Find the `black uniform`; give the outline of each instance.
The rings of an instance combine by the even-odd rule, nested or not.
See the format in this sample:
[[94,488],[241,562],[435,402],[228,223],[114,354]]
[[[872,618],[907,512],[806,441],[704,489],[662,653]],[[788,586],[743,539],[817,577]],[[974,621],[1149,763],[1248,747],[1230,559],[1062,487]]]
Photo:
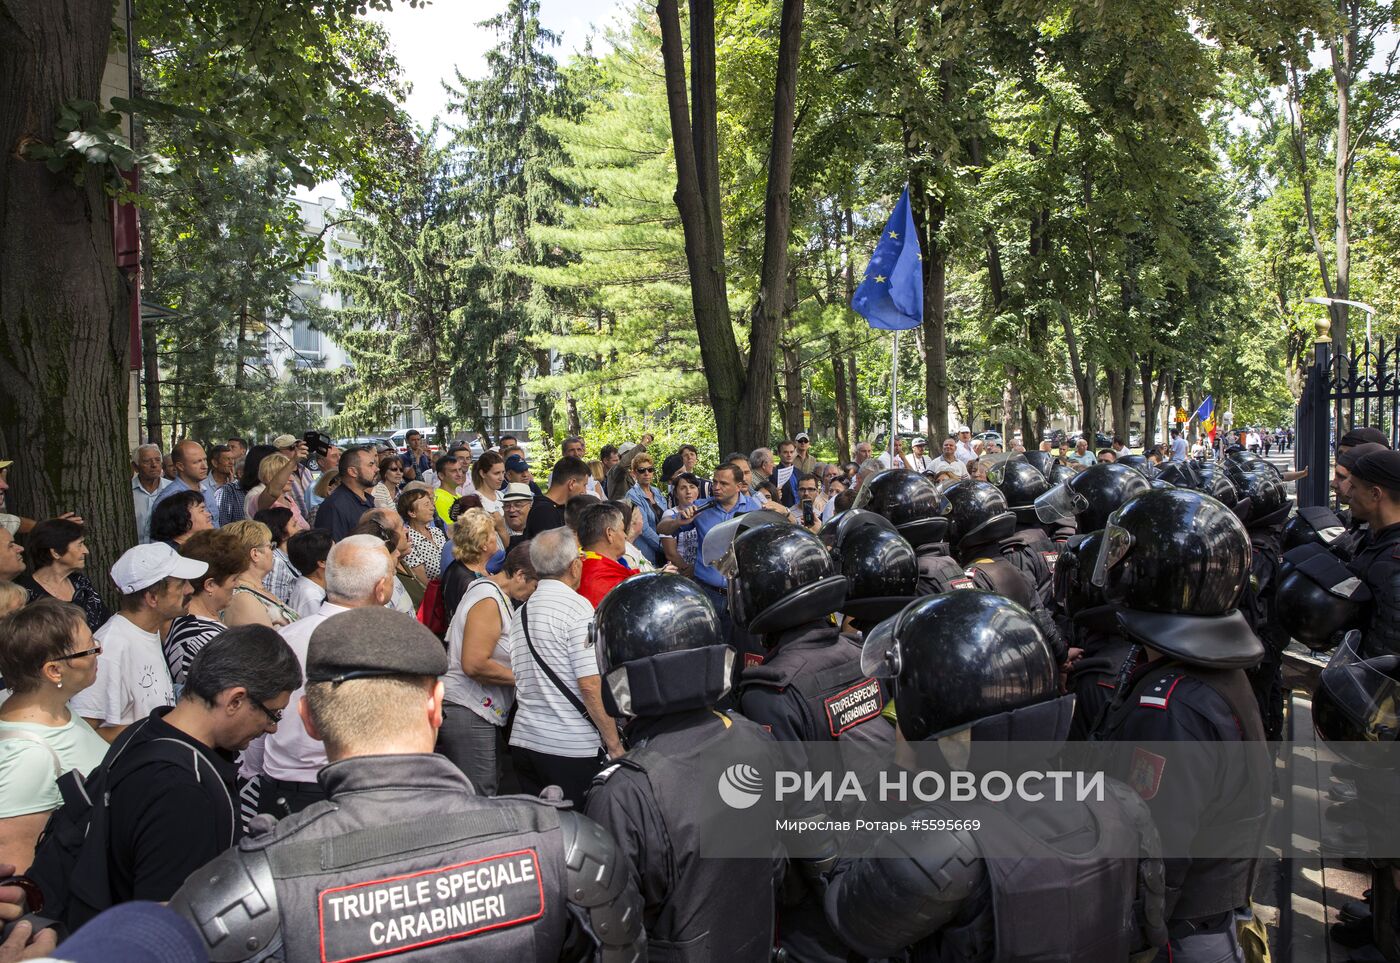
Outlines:
[[1070,733],[1071,740],[1088,739],[1113,697],[1121,670],[1132,649],[1132,642],[1123,635],[1117,621],[1115,607],[1105,605],[1077,612],[1070,621],[1069,645],[1083,649],[1084,654],[1070,666],[1066,682],[1066,687],[1076,695],[1075,711]]
[[1277,625],[1273,613],[1275,597],[1283,548],[1283,528],[1289,509],[1285,508],[1270,517],[1248,524],[1252,552],[1250,581],[1240,601],[1240,610],[1257,636],[1265,643],[1265,656],[1258,665],[1247,672],[1259,706],[1266,736],[1271,742],[1282,738],[1284,693],[1282,677],[1283,652],[1289,643],[1289,634],[1285,628]]
[[775,886],[782,864],[776,853],[770,860],[703,858],[698,855],[705,819],[694,785],[695,759],[699,754],[724,749],[739,759],[738,753],[770,738],[758,726],[740,716],[709,709],[696,709],[675,715],[634,721],[627,727],[628,753],[596,777],[584,811],[613,835],[635,871],[645,908],[644,918],[651,958],[684,961],[734,960],[767,963],[773,942]]
[[1364,658],[1385,654],[1400,654],[1400,522],[1375,532],[1348,566],[1365,582],[1373,597],[1371,614],[1363,634],[1361,654]]

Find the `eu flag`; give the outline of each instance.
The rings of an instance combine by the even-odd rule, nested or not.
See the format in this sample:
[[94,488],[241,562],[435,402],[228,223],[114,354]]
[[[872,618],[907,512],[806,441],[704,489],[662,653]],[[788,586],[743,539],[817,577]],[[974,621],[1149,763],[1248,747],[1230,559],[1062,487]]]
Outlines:
[[923,319],[922,257],[906,187],[894,209],[852,301],[852,308],[866,319],[872,328],[887,330],[903,330],[918,327]]

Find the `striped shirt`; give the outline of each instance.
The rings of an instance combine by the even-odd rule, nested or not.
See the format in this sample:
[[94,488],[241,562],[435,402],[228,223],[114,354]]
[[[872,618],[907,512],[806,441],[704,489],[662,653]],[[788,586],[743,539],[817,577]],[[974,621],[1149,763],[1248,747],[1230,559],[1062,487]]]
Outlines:
[[530,599],[514,615],[511,634],[511,666],[515,677],[517,709],[509,744],[551,755],[576,758],[594,758],[602,742],[590,719],[584,718],[535,662],[525,638],[524,619],[528,616],[530,640],[540,658],[546,660],[557,678],[582,702],[577,679],[600,675],[594,651],[587,634],[594,612],[588,600],[557,579],[542,579]]

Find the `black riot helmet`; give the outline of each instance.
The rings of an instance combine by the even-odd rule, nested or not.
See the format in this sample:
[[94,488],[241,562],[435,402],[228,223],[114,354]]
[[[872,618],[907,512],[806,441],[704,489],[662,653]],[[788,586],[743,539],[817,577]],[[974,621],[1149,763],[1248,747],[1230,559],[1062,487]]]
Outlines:
[[1092,575],[1103,540],[1103,531],[1098,531],[1080,535],[1072,536],[1063,543],[1054,567],[1053,580],[1054,597],[1060,610],[1070,616],[1084,610],[1105,605],[1102,589],[1092,583]]
[[1274,612],[1279,624],[1287,627],[1289,634],[1315,650],[1325,650],[1336,643],[1341,633],[1363,625],[1371,594],[1367,586],[1321,543],[1309,543],[1289,550],[1283,555],[1275,591]]
[[1002,493],[1010,509],[1021,524],[1038,524],[1038,519],[1034,511],[1034,501],[1050,487],[1043,473],[1028,460],[1017,458],[1008,460],[988,470],[988,481]]
[[847,583],[847,597],[840,611],[856,619],[857,628],[865,629],[901,610],[918,594],[918,561],[914,550],[887,519],[871,512],[853,509],[842,514],[839,522],[823,529],[822,538]]
[[1313,695],[1312,714],[1317,733],[1336,753],[1365,766],[1390,765],[1394,760],[1384,759],[1367,743],[1382,746],[1400,739],[1400,656],[1389,654],[1362,660],[1358,651],[1359,633],[1351,632],[1320,674],[1318,684]]
[[1346,531],[1345,523],[1327,506],[1308,506],[1299,508],[1296,514],[1287,523],[1284,528],[1284,549],[1289,550],[1305,544],[1314,544],[1327,547]]
[[1067,515],[1075,515],[1080,531],[1091,531],[1103,528],[1112,512],[1135,496],[1148,490],[1150,486],[1143,474],[1129,467],[1112,463],[1100,463],[1086,468],[1062,484],[1051,488],[1036,500],[1036,511],[1040,520],[1047,523]]
[[883,622],[868,635],[862,650],[862,670],[873,676],[894,679],[897,722],[905,740],[920,741],[949,734],[995,716],[1007,714],[1056,699],[1059,694],[1058,667],[1044,633],[1027,610],[1004,597],[976,590],[963,590],[921,598],[895,618]]
[[916,548],[942,542],[947,538],[949,504],[932,479],[920,473],[903,469],[888,469],[866,480],[859,489],[854,506],[880,515],[892,522],[896,530]]
[[1056,461],[1053,455],[1049,452],[1037,450],[1024,452],[1021,457],[1028,463],[1037,469],[1047,479]]
[[1286,493],[1279,474],[1269,466],[1269,470],[1256,469],[1229,474],[1239,493],[1239,498],[1235,506],[1235,513],[1251,528],[1283,523],[1289,509]]
[[947,487],[943,492],[952,506],[948,539],[955,555],[973,546],[996,542],[1009,536],[1015,531],[1016,518],[1008,509],[1006,497],[991,483],[975,480],[963,480]]
[[1245,470],[1249,470],[1261,466],[1273,467],[1268,461],[1256,453],[1241,448],[1228,451],[1224,459],[1225,463],[1235,465]]
[[735,623],[754,635],[768,635],[828,616],[843,607],[848,584],[819,538],[808,530],[792,525],[766,525],[745,531],[736,537],[731,548],[733,565],[728,575],[729,611]]
[[600,673],[606,684],[603,691],[606,708],[614,717],[655,716],[713,706],[727,692],[733,669],[735,651],[724,643],[720,619],[709,599],[695,582],[677,575],[653,573],[631,577],[610,590],[597,607],[591,632]]
[[1123,465],[1138,470],[1146,479],[1151,480],[1157,476],[1157,470],[1146,456],[1141,454],[1124,454],[1117,457],[1116,464]]
[[1211,497],[1187,489],[1151,490],[1122,505],[1108,520],[1091,581],[1102,588],[1107,603],[1121,606],[1117,619],[1127,635],[1188,663],[1224,668],[1253,666],[1264,656],[1264,646],[1235,607],[1250,575],[1251,548],[1248,533],[1230,509]]
[[1228,507],[1233,507],[1238,503],[1239,493],[1233,481],[1222,469],[1215,465],[1205,464],[1195,471],[1196,484],[1187,486],[1217,499]]
[[735,539],[749,529],[767,525],[793,525],[792,520],[788,515],[769,509],[760,509],[737,515],[712,527],[706,534],[700,548],[701,561],[715,569],[722,575],[728,576],[733,568],[732,546]]
[[1198,478],[1196,474],[1196,466],[1189,462],[1171,462],[1157,468],[1156,473],[1158,478],[1178,487],[1198,489]]
[[1067,481],[1075,476],[1078,472],[1075,468],[1069,465],[1056,461],[1047,474],[1047,479],[1051,486]]

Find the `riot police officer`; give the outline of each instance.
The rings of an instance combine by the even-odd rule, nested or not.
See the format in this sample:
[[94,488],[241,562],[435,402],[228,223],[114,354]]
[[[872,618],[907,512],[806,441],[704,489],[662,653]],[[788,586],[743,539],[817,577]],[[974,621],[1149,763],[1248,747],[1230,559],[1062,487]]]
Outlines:
[[219,962],[274,958],[292,963],[388,956],[416,960],[549,958],[568,956],[566,949],[619,961],[647,958],[640,897],[616,840],[593,821],[539,798],[478,796],[458,769],[432,750],[441,716],[446,658],[441,642],[415,619],[381,608],[361,608],[330,617],[312,633],[306,663],[306,696],[300,707],[309,734],[324,741],[330,763],[319,776],[328,798],[278,823],[258,816],[248,837],[191,876],[169,905],[193,922]]
[[1334,648],[1345,633],[1363,626],[1372,600],[1370,590],[1327,547],[1325,542],[1317,541],[1299,545],[1284,553],[1279,570],[1275,599],[1275,616],[1278,624],[1288,627],[1289,634],[1316,652]]
[[1248,672],[1269,740],[1278,740],[1282,736],[1284,693],[1282,675],[1282,658],[1289,641],[1288,630],[1277,623],[1273,611],[1278,574],[1283,548],[1283,530],[1291,509],[1278,472],[1268,463],[1254,464],[1245,469],[1236,468],[1233,462],[1227,461],[1226,473],[1241,495],[1234,511],[1245,523],[1251,542],[1251,562],[1250,577],[1239,603],[1239,610],[1266,648],[1264,659]]
[[1072,518],[1063,518],[1048,526],[1041,522],[1035,511],[1034,501],[1050,487],[1043,473],[1026,458],[1012,458],[988,471],[988,481],[997,487],[1004,497],[1010,510],[1016,518],[1015,538],[1024,543],[1026,547],[1041,554],[1049,572],[1053,573],[1060,546],[1078,530]]
[[[828,919],[848,943],[866,957],[942,961],[1045,960],[1118,961],[1165,941],[1161,862],[1145,854],[1155,851],[1156,835],[1146,806],[1126,787],[1110,780],[1103,802],[1031,803],[1015,795],[1000,804],[933,804],[912,813],[910,819],[980,820],[980,831],[893,832],[879,840],[866,858],[842,858],[830,876],[825,902]],[[951,767],[977,770],[981,751],[999,757],[1005,743],[1021,743],[1026,765],[1051,757],[1068,730],[1074,696],[1060,696],[1056,661],[1041,631],[1022,606],[987,592],[969,591],[924,598],[873,632],[866,643],[865,666],[896,681],[895,705],[902,742],[967,745],[967,758]],[[1015,853],[1004,848],[1009,840],[1017,840]]]
[[[1264,646],[1235,607],[1249,577],[1249,538],[1241,522],[1220,502],[1185,489],[1148,491],[1122,506],[1108,522],[1092,577],[1109,603],[1119,606],[1119,625],[1136,647],[1099,732],[1114,744],[1112,771],[1123,775],[1149,804],[1164,842],[1171,958],[1178,963],[1232,958],[1239,953],[1235,931],[1236,911],[1249,905],[1255,859],[1262,837],[1270,799],[1269,762],[1262,721],[1245,672],[1263,657]],[[1210,760],[1227,751],[1235,753],[1213,767]],[[1231,744],[1234,749],[1213,749],[1215,743]]]
[[1074,515],[1080,532],[1090,532],[1103,529],[1109,515],[1121,505],[1150,488],[1148,481],[1139,471],[1112,463],[1100,463],[1089,467],[1047,490],[1034,502],[1037,515],[1045,524],[1068,515]]
[[[840,633],[829,617],[846,602],[847,582],[818,536],[795,526],[770,525],[747,530],[734,539],[727,565],[730,610],[737,625],[762,638],[769,652],[763,662],[744,669],[739,694],[740,712],[784,742],[839,742],[849,749],[851,769],[893,754],[894,727],[882,714],[890,696],[883,682],[862,672],[859,642]],[[779,916],[779,947],[793,960],[845,960],[848,951],[822,920],[819,891],[812,888],[788,895]]]
[[675,575],[645,574],[624,581],[605,596],[595,615],[594,638],[606,708],[623,722],[628,752],[595,778],[584,812],[612,834],[631,864],[644,899],[644,921],[652,957],[662,959],[768,961],[774,927],[774,883],[781,861],[776,850],[768,860],[703,858],[698,853],[706,824],[693,783],[698,760],[705,753],[723,752],[727,758],[764,757],[764,747],[773,741],[759,726],[737,714],[717,711],[715,705],[728,689],[734,650],[723,644],[720,621],[707,597],[694,583]]
[[906,607],[918,594],[918,559],[912,547],[885,517],[868,511],[852,509],[837,516],[821,531],[822,539],[847,583],[847,595],[840,612],[862,633]]
[[1064,615],[1065,639],[1071,650],[1078,649],[1082,654],[1070,664],[1065,686],[1076,695],[1075,712],[1069,738],[1077,741],[1088,738],[1112,697],[1119,673],[1133,646],[1118,625],[1116,607],[1107,603],[1100,588],[1092,583],[1092,575],[1103,540],[1102,531],[1074,536],[1066,543],[1055,570],[1054,589],[1057,607]]
[[1331,548],[1341,558],[1351,560],[1366,546],[1371,530],[1369,524],[1350,509],[1350,479],[1351,471],[1359,459],[1370,452],[1387,450],[1386,446],[1373,443],[1364,443],[1344,448],[1339,447],[1335,463],[1331,488],[1342,511],[1339,516],[1347,530],[1331,544]]
[[1400,653],[1400,452],[1382,449],[1369,452],[1357,459],[1351,470],[1348,484],[1352,515],[1369,524],[1370,534],[1365,544],[1352,561],[1350,567],[1367,585],[1373,597],[1371,615],[1363,632],[1360,652],[1363,657]]
[[858,491],[854,507],[875,513],[888,519],[916,551],[920,594],[935,594],[973,585],[962,567],[951,555],[947,541],[950,505],[933,480],[921,474],[892,468],[869,478]]
[[944,493],[951,503],[949,540],[955,557],[964,565],[993,566],[998,560],[1008,564],[1023,576],[1034,592],[1034,598],[1027,600],[1018,597],[1017,590],[1000,584],[998,574],[992,574],[999,592],[1033,609],[1042,609],[1052,596],[1051,575],[1047,554],[1053,554],[1048,537],[1038,527],[1033,533],[1018,530],[1018,519],[1009,509],[1006,499],[998,488],[988,482],[967,480],[950,485]]

